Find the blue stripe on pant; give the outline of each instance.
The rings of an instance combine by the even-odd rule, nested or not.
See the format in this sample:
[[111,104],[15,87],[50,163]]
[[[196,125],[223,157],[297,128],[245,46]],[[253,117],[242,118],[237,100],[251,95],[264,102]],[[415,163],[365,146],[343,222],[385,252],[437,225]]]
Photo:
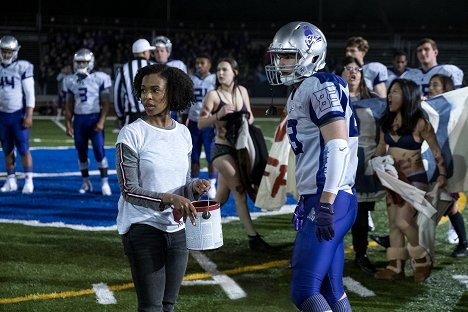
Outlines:
[[[292,259],[292,270],[291,293],[292,299],[295,305],[300,309],[304,301],[308,298],[318,294],[322,294],[330,305],[338,301],[344,293],[343,283],[342,282],[344,259],[344,237],[354,223],[357,212],[357,201],[356,196],[343,191],[339,191],[335,200],[334,205],[335,214],[334,221],[335,237],[329,241],[318,241],[315,232],[316,227],[315,222],[307,218],[301,230],[297,232]],[[310,212],[319,202],[321,194],[315,195],[305,195],[304,198],[306,213]]]

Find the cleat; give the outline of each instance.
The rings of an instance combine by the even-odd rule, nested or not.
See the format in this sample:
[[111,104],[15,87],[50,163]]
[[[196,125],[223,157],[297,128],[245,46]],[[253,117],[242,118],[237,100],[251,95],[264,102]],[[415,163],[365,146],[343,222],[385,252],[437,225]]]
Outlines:
[[18,189],[16,178],[14,179],[12,179],[8,178],[4,184],[0,189],[0,192],[10,192],[17,191]]
[[111,196],[112,194],[109,184],[106,181],[104,184],[103,182],[101,186],[102,194],[102,195],[107,196]]
[[249,236],[249,248],[252,250],[262,252],[272,252],[276,249],[263,240],[263,239],[257,232],[257,235],[253,236]]
[[93,188],[92,189],[92,185],[89,181],[87,182],[83,182],[82,186],[80,187],[79,192],[80,194],[84,194],[87,193],[92,192]]
[[34,190],[33,180],[26,180],[22,190],[22,194],[32,194]]
[[368,273],[376,273],[377,271],[375,265],[371,263],[367,256],[368,255],[365,255],[361,257],[356,257],[354,261],[355,266],[359,268],[362,271]]
[[451,256],[454,257],[467,257],[468,255],[468,242],[465,242],[467,243],[457,245],[453,252],[452,252]]
[[216,196],[216,183],[214,182],[210,182],[210,190],[208,191],[208,195],[209,199],[214,200]]
[[459,243],[459,239],[458,236],[451,223],[449,223],[447,234],[447,239],[450,245],[451,244],[457,244]]

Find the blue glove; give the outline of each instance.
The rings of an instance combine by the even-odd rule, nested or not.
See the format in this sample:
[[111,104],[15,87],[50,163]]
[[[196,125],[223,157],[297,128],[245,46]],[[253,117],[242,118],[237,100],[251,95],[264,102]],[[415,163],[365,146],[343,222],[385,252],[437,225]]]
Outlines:
[[302,197],[301,197],[296,207],[293,215],[292,222],[294,224],[296,232],[297,231],[298,231],[302,228],[303,224],[304,221],[307,216],[305,215],[304,206],[304,202]]
[[333,239],[335,233],[333,228],[334,214],[333,205],[328,203],[320,203],[320,206],[316,208],[315,212],[316,212],[315,220],[316,222],[316,235],[319,241],[322,241],[322,238],[328,241]]

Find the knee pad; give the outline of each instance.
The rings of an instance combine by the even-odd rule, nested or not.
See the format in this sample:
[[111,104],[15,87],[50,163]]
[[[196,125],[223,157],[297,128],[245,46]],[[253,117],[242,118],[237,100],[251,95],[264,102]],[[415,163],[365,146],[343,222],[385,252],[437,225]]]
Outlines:
[[79,169],[82,170],[87,170],[89,167],[90,162],[89,159],[85,162],[79,162]]

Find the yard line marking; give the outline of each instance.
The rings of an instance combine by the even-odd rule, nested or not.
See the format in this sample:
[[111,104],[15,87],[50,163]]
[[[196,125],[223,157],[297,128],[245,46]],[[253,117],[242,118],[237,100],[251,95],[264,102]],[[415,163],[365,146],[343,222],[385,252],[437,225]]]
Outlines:
[[362,284],[350,277],[343,277],[343,283],[347,290],[356,294],[362,297],[372,297],[377,295],[372,291],[363,286]]
[[66,132],[66,127],[60,122],[56,120],[54,119],[56,118],[51,118],[51,121],[55,124],[61,129],[65,132]]
[[[27,295],[19,297],[9,298],[0,298],[0,304],[7,304],[38,300],[61,299],[93,294],[95,293],[93,289],[85,289],[85,290],[61,292],[57,293]],[[287,266],[290,260],[278,260],[257,265],[247,266],[223,271],[224,274],[238,274],[276,267]],[[210,278],[212,275],[206,272],[201,273],[197,273],[186,275],[182,281],[191,281]],[[115,292],[134,288],[134,285],[131,281],[130,283],[109,286],[109,289]]]
[[105,283],[100,283],[96,284],[92,284],[94,290],[96,294],[97,302],[100,304],[106,305],[111,304],[116,304],[117,302],[114,296],[114,294]]
[[238,299],[246,297],[246,294],[240,286],[231,278],[217,270],[217,265],[211,261],[208,257],[201,252],[197,251],[190,251],[191,256],[197,261],[204,270],[211,274],[213,280],[217,282],[230,299]]
[[218,282],[214,280],[195,280],[193,281],[183,281],[182,284],[184,286],[204,285],[213,285],[218,284]]
[[468,290],[468,275],[454,275],[451,277],[456,280],[463,284],[465,284],[465,285]]

